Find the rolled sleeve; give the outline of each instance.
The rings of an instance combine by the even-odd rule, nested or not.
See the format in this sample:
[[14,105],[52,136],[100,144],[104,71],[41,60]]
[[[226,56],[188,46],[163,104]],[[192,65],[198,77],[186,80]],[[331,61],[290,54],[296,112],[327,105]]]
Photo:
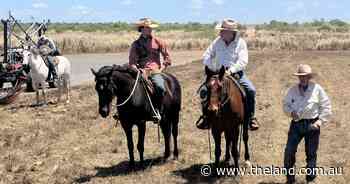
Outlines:
[[287,94],[283,100],[283,110],[284,112],[287,116],[291,117],[291,113],[295,110],[292,108],[293,98],[293,88],[291,88],[289,89]]
[[211,64],[214,57],[215,57],[215,53],[214,46],[215,42],[214,42],[210,44],[206,50],[203,55],[203,64],[209,67],[210,67]]
[[168,48],[165,42],[161,41],[163,42],[160,42],[160,51],[163,57],[163,60],[168,62],[171,63],[171,59],[170,57]]
[[138,56],[136,50],[135,41],[131,46],[129,54],[129,65],[135,65],[137,64]]
[[320,87],[319,98],[320,101],[318,102],[320,103],[319,110],[319,118],[322,122],[323,123],[328,122],[332,114],[331,105],[331,104],[330,100],[328,96],[322,87]]
[[56,50],[57,49],[55,43],[52,39],[48,39],[49,43],[49,47],[53,50]]
[[235,73],[241,71],[245,69],[248,63],[248,51],[246,42],[242,39],[239,39],[237,50],[238,56],[236,64],[232,65],[229,70],[230,70],[231,73]]

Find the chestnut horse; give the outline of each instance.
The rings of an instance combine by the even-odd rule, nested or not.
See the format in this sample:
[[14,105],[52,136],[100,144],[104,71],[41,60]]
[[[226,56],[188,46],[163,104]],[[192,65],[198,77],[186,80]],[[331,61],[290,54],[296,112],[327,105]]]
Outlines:
[[247,116],[245,116],[245,98],[243,94],[240,90],[238,82],[235,82],[233,77],[229,76],[225,76],[225,70],[223,66],[219,72],[210,71],[206,66],[205,70],[207,77],[208,94],[209,100],[207,107],[207,119],[211,127],[212,135],[215,141],[215,164],[218,165],[220,160],[221,152],[221,136],[224,132],[226,143],[226,148],[225,161],[230,163],[232,155],[234,162],[234,167],[238,168],[239,166],[238,162],[239,158],[238,143],[239,141],[240,125],[243,125],[243,139],[245,147],[245,164],[250,166],[250,158],[248,144],[248,127]]

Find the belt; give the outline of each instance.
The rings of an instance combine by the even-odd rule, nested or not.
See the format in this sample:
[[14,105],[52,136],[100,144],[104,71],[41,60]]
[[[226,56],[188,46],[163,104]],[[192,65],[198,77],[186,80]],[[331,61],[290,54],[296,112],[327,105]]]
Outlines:
[[302,119],[297,121],[293,120],[292,119],[292,123],[305,123],[303,122],[308,123],[312,123],[316,122],[319,118],[317,117],[313,119]]

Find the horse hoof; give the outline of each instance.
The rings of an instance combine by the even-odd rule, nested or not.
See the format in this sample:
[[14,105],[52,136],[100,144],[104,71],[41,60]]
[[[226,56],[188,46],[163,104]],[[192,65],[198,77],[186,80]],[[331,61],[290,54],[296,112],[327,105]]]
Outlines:
[[167,162],[170,156],[164,156],[162,159],[163,164],[164,163]]
[[251,162],[247,160],[247,161],[244,162],[245,169],[246,168],[251,168],[252,166]]

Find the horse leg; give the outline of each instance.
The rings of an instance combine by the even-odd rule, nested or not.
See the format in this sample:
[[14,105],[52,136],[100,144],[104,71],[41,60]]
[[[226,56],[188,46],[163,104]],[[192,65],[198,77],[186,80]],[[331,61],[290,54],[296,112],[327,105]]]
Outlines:
[[42,85],[42,92],[44,103],[44,105],[47,105],[47,101],[45,89],[44,85]]
[[170,124],[165,121],[164,120],[163,116],[162,119],[160,123],[161,128],[164,138],[165,144],[164,161],[165,161],[169,158],[170,154],[170,143],[171,129]]
[[234,168],[236,168],[236,172],[235,175],[239,174],[237,173],[239,166],[239,157],[240,157],[238,149],[239,135],[239,126],[238,126],[236,127],[235,127],[232,133],[233,133],[233,137],[232,144],[231,153],[233,157],[234,161]]
[[220,161],[221,151],[221,132],[218,130],[212,129],[212,133],[215,143],[215,165],[218,166]]
[[177,161],[179,153],[178,148],[177,142],[178,130],[179,117],[179,113],[178,111],[176,115],[175,115],[173,120],[172,121],[172,132],[174,145],[173,156],[174,154],[174,159],[176,159]]
[[142,167],[144,163],[144,156],[143,158],[144,148],[144,140],[146,128],[146,123],[145,121],[141,121],[140,123],[139,121],[138,128],[138,141],[137,148],[139,152],[140,158],[140,163]]
[[57,81],[57,89],[58,87],[57,92],[57,102],[59,103],[61,101],[62,89],[63,85],[62,87],[62,82],[59,78]]
[[36,105],[39,105],[40,101],[39,96],[39,89],[37,89],[36,92]]
[[132,130],[132,126],[129,125],[125,123],[121,123],[125,133],[126,133],[127,139],[128,148],[129,152],[129,167],[130,169],[134,169],[135,165],[134,155],[133,151],[134,147],[133,141]]
[[229,131],[225,131],[224,134],[226,143],[225,158],[225,162],[228,163],[230,162],[231,155],[230,153],[232,140],[229,135]]
[[69,103],[70,101],[70,82],[68,78],[66,77],[64,77],[63,83],[64,81],[64,86],[66,97],[66,103]]
[[249,149],[248,142],[249,138],[248,129],[248,123],[244,122],[246,123],[243,123],[243,140],[245,148],[245,156],[244,154],[245,162],[245,166],[247,167],[251,167],[250,158]]

